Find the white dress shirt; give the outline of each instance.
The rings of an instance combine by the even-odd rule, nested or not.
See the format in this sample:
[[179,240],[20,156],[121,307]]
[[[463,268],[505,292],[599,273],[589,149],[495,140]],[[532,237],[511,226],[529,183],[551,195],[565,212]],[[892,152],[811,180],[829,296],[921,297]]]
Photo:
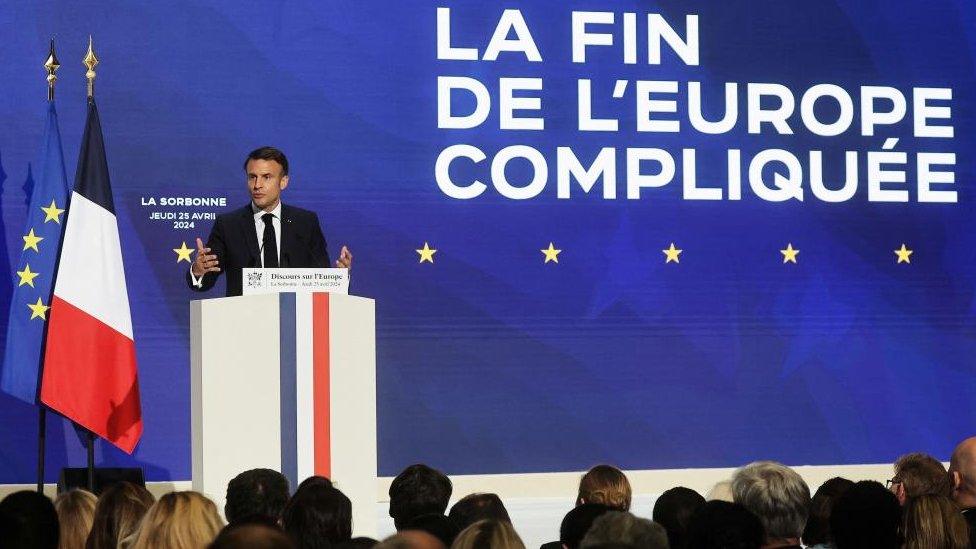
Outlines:
[[[251,207],[254,218],[254,223],[259,250],[259,257],[262,268],[264,265],[263,244],[264,226],[265,224],[262,217],[265,213],[271,213],[274,217],[272,223],[275,234],[276,245],[280,267],[281,249],[281,211],[282,205],[280,199],[275,208],[270,212],[266,212],[260,209],[251,202]],[[203,276],[198,277],[192,272],[192,263],[190,269],[190,274],[192,282],[195,287],[202,287],[203,280]]]

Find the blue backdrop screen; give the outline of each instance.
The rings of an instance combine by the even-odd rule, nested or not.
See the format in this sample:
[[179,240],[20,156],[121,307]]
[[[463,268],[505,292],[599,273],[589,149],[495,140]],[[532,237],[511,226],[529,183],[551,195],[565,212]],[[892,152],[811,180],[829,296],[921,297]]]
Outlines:
[[[922,450],[943,458],[972,430],[976,389],[976,211],[973,194],[976,111],[976,9],[970,1],[525,1],[496,1],[402,2],[55,2],[14,3],[0,12],[4,82],[0,96],[3,248],[0,265],[14,272],[26,216],[25,186],[40,144],[46,105],[42,63],[53,34],[61,60],[58,105],[69,173],[76,161],[85,108],[82,58],[90,32],[100,59],[96,87],[119,219],[140,372],[145,436],[132,457],[101,443],[99,464],[144,466],[150,480],[189,479],[189,307],[190,293],[175,249],[209,233],[213,215],[247,203],[242,158],[254,147],[272,143],[288,153],[292,178],[283,200],[318,212],[333,256],[344,243],[356,256],[351,292],[377,299],[379,472],[391,476],[411,462],[425,461],[452,473],[513,473],[578,470],[606,460],[625,468],[727,467],[762,458],[797,464],[886,463],[902,452]],[[0,394],[0,482],[31,482],[34,472],[35,408]],[[65,464],[82,465],[84,450],[68,425],[55,421],[48,444],[48,480]],[[225,199],[224,207],[175,205],[178,198]],[[11,294],[10,277],[0,292],[4,312]],[[260,345],[261,326],[255,326],[247,340]],[[437,252],[420,263],[424,243]]]

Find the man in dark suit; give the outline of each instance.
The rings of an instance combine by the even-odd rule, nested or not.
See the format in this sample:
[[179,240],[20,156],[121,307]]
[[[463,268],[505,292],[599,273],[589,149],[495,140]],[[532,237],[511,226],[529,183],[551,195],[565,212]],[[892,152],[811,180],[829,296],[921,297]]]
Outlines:
[[[197,238],[197,255],[186,275],[188,286],[195,291],[206,291],[213,287],[222,270],[227,272],[227,296],[242,295],[242,269],[248,267],[328,267],[330,262],[327,246],[316,213],[281,203],[280,194],[288,186],[288,160],[281,151],[272,147],[260,147],[248,155],[244,165],[251,202],[243,208],[218,216],[205,247],[201,239]],[[352,255],[344,245],[334,266],[338,268],[351,268]]]

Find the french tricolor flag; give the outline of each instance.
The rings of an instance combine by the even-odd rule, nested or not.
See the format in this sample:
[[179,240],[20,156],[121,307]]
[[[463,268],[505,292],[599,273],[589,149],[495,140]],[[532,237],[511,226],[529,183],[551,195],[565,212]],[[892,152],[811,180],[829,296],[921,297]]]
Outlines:
[[134,339],[117,223],[100,123],[94,100],[90,98],[87,119],[63,240],[61,256],[52,299],[41,385],[41,401],[49,407],[129,453],[133,451],[143,431]]

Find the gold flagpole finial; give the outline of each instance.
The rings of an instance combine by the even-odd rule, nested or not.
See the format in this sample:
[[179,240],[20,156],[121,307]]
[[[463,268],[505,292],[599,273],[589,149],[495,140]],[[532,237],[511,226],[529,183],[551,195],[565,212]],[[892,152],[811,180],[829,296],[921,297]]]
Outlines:
[[89,101],[93,98],[95,73],[94,68],[99,62],[93,51],[92,38],[90,35],[89,40],[88,50],[83,60],[83,64],[87,67],[86,77],[88,82],[88,86],[87,90]]
[[47,70],[48,96],[48,101],[53,101],[54,99],[55,83],[57,79],[55,74],[60,67],[60,64],[56,56],[54,45],[54,40],[52,37],[50,45],[49,55],[44,64],[44,68]]

